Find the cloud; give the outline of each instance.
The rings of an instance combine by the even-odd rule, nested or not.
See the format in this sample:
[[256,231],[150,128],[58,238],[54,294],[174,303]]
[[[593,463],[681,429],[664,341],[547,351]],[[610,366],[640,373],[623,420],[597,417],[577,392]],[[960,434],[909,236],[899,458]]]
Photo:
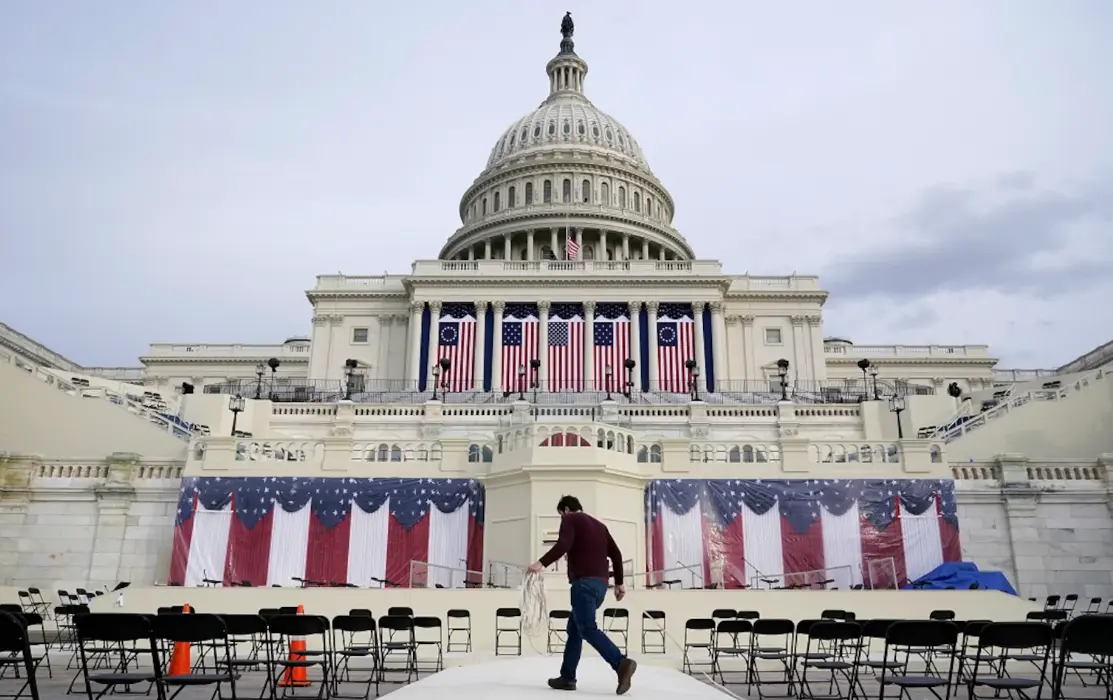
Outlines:
[[942,184],[925,191],[911,209],[891,222],[890,243],[877,245],[871,240],[861,241],[853,256],[836,262],[826,273],[825,282],[838,299],[911,300],[938,293],[993,292],[1051,297],[1102,282],[1113,265],[1113,237],[1109,234],[1113,218],[1113,182],[1101,181],[1071,188],[1037,187],[1035,177],[1021,173],[1006,174],[981,187],[961,188]]

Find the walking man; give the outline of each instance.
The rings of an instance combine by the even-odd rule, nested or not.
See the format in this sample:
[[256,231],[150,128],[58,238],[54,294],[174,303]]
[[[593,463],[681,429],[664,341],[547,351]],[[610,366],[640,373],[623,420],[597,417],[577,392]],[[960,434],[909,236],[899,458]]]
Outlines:
[[621,552],[603,523],[584,512],[578,498],[564,495],[556,506],[562,517],[558,541],[541,559],[528,567],[528,571],[537,574],[567,554],[567,570],[570,583],[571,614],[568,621],[563,659],[559,677],[548,680],[549,687],[559,690],[576,690],[576,669],[586,640],[616,672],[618,677],[617,694],[622,695],[630,689],[632,677],[636,669],[636,662],[626,657],[596,624],[596,613],[605,601],[610,573],[613,569],[616,601],[621,601],[625,595]]

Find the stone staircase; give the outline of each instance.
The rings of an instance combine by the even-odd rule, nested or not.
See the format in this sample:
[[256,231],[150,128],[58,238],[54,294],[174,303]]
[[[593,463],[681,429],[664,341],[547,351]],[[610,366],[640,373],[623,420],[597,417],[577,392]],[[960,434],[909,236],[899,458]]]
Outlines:
[[999,400],[999,404],[971,416],[972,402],[965,402],[961,409],[928,439],[941,440],[948,444],[994,421],[1002,419],[1034,402],[1059,401],[1068,400],[1071,395],[1085,390],[1096,382],[1104,381],[1108,372],[1102,368],[1094,372],[1075,377],[1073,381],[1062,382],[1050,378],[1042,384],[1041,388],[1017,393],[1011,392]]
[[187,442],[202,433],[199,429],[175,415],[177,408],[164,400],[156,401],[142,395],[142,388],[137,386],[138,393],[120,391],[101,385],[94,385],[92,380],[59,370],[34,364],[0,346],[0,362],[6,362],[32,375],[47,385],[78,400],[102,400],[160,428],[177,438]]

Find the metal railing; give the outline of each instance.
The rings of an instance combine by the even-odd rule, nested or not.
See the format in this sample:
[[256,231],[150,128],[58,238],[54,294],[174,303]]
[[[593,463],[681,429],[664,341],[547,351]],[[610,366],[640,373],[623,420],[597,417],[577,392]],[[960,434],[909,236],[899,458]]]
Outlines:
[[[670,385],[659,385],[627,392],[617,389],[608,391],[604,381],[592,386],[570,387],[562,383],[534,382],[510,390],[472,391],[433,390],[431,382],[423,391],[417,382],[406,380],[363,380],[349,384],[341,380],[321,380],[265,377],[261,379],[242,379],[206,386],[205,393],[237,395],[286,403],[332,403],[345,399],[358,403],[389,404],[427,402],[435,398],[447,404],[510,404],[521,399],[536,405],[600,405],[607,401],[634,405],[685,404],[695,399],[712,404],[774,404],[782,399],[780,380],[727,380],[713,383],[712,389],[691,391]],[[877,398],[883,399],[893,395],[934,395],[935,388],[896,381],[828,380],[797,380],[789,383],[784,393],[790,401],[799,404],[854,404]]]
[[793,590],[804,589],[829,589],[834,588],[849,589],[854,585],[853,568],[848,566],[828,567],[806,571],[792,572],[786,572],[775,574],[757,574],[750,577],[749,584],[750,589],[789,589]]
[[483,586],[483,572],[469,570],[465,567],[453,567],[435,564],[418,560],[411,560],[409,569],[408,584],[410,588],[428,588],[445,589],[478,588]]

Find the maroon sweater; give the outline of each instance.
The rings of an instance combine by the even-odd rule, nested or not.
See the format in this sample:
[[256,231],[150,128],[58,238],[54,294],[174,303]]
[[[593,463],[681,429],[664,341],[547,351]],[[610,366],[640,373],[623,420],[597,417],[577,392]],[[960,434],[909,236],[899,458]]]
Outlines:
[[567,554],[567,571],[570,582],[582,578],[596,578],[608,581],[613,570],[614,585],[623,585],[622,556],[608,529],[602,522],[582,512],[563,515],[557,543],[539,560],[546,568]]

